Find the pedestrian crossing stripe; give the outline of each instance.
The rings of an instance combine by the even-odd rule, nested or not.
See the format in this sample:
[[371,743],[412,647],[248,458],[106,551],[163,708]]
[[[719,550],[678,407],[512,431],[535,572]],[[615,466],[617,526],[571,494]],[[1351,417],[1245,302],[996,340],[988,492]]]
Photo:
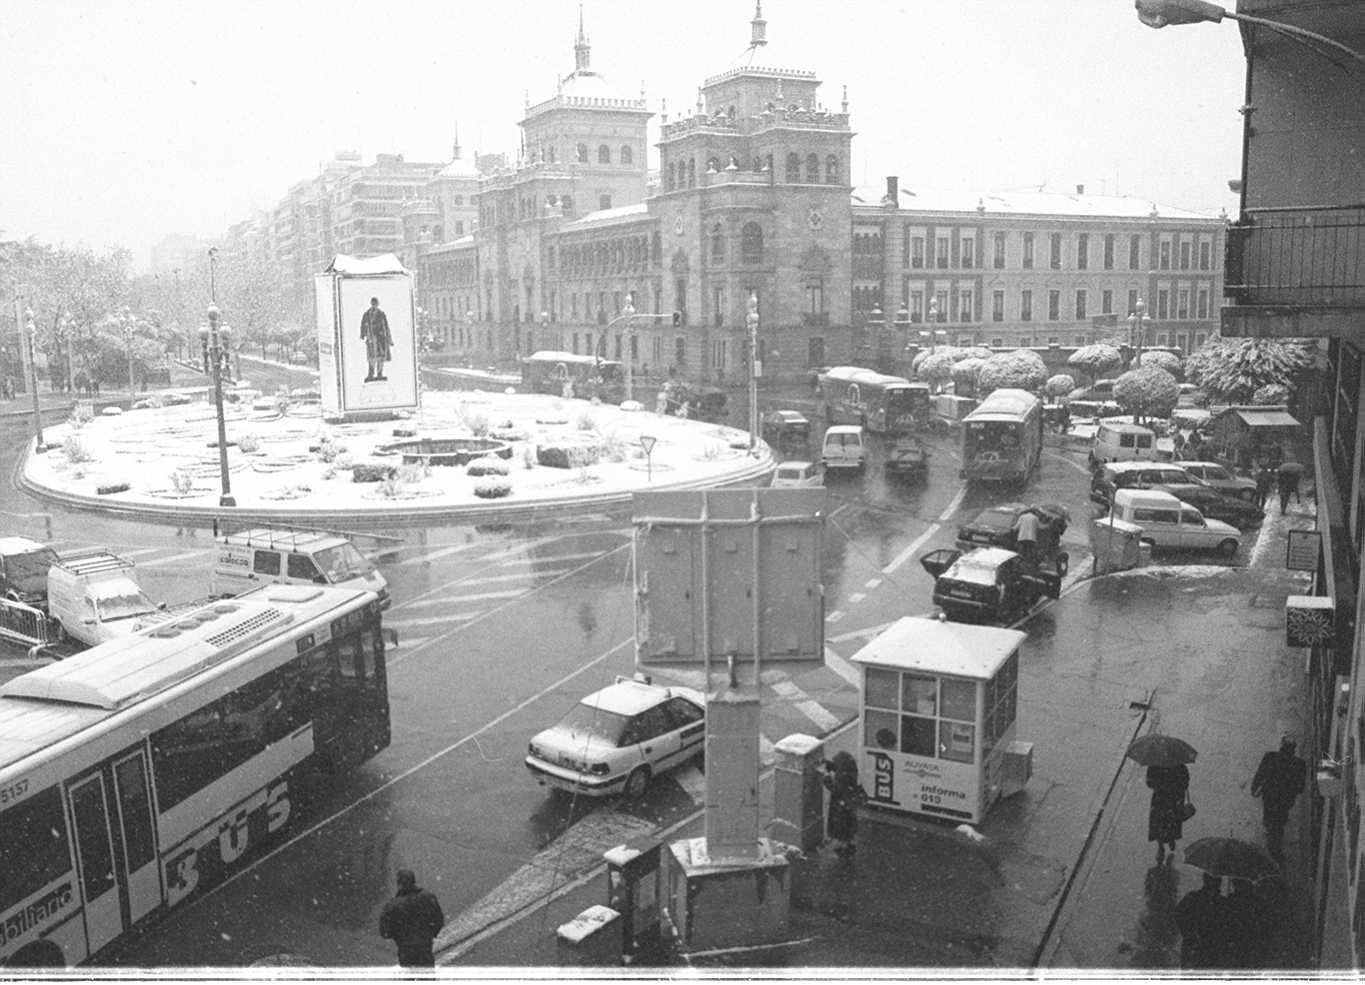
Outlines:
[[449,613],[439,616],[415,618],[384,619],[384,625],[389,628],[399,629],[411,626],[422,626],[437,625],[445,623],[467,622],[481,616],[483,611],[468,613]]

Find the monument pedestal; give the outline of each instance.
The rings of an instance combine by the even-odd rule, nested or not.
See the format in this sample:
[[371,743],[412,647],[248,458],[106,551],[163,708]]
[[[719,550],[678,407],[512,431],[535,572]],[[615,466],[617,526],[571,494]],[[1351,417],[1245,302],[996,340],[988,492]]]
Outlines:
[[679,840],[669,846],[673,862],[669,869],[669,895],[672,905],[672,920],[683,952],[772,943],[787,938],[791,883],[786,844],[759,838],[757,857],[740,859],[713,859],[708,856],[705,837]]

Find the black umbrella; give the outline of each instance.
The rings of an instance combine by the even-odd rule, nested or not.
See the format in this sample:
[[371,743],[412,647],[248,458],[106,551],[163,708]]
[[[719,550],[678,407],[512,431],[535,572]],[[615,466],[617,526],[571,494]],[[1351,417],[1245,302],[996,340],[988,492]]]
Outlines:
[[1254,881],[1276,874],[1279,870],[1277,864],[1259,847],[1238,839],[1227,837],[1208,837],[1194,841],[1185,848],[1185,862],[1215,876]]
[[1127,749],[1126,755],[1142,765],[1164,767],[1190,763],[1196,760],[1197,752],[1189,743],[1176,737],[1153,733],[1149,733],[1135,740]]

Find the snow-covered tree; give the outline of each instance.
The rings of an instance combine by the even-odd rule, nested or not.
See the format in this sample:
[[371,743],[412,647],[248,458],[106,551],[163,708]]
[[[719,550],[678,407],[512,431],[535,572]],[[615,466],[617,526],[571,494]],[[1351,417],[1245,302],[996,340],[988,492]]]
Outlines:
[[1067,365],[1087,375],[1091,384],[1108,373],[1118,368],[1122,362],[1122,355],[1116,346],[1106,343],[1096,343],[1078,348],[1067,360]]
[[1200,385],[1213,400],[1232,403],[1249,401],[1258,389],[1267,385],[1292,386],[1295,378],[1314,364],[1312,342],[1261,338],[1229,339],[1217,338],[1212,340],[1191,355],[1186,362],[1186,376]]
[[1036,390],[1041,387],[1047,377],[1047,370],[1041,356],[1031,350],[1020,349],[996,354],[985,360],[977,379],[978,394],[984,397],[998,388],[1018,388],[1028,390]]
[[1054,399],[1065,396],[1077,387],[1072,376],[1065,374],[1058,374],[1049,378],[1044,385],[1044,392],[1050,397]]
[[929,384],[932,390],[936,392],[952,378],[952,368],[958,360],[959,350],[949,347],[937,349],[923,358],[916,369],[917,378]]
[[956,362],[952,367],[952,376],[955,392],[958,396],[972,396],[976,393],[978,377],[982,368],[985,364],[985,359],[978,357],[969,357]]
[[1139,423],[1143,417],[1168,417],[1177,404],[1179,396],[1179,385],[1170,373],[1156,365],[1146,365],[1126,372],[1117,378],[1114,388],[1114,400]]
[[1289,388],[1282,384],[1268,384],[1257,389],[1252,396],[1252,403],[1259,405],[1283,405],[1288,403],[1290,394]]
[[1152,365],[1160,367],[1178,379],[1182,371],[1182,360],[1173,353],[1162,350],[1150,350],[1142,353],[1140,360],[1141,366]]

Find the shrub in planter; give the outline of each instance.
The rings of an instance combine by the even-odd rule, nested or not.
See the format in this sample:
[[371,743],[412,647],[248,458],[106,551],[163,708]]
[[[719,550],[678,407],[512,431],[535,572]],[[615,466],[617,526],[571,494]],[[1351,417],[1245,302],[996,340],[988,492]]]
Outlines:
[[354,482],[379,482],[396,477],[397,471],[396,467],[383,463],[358,463],[353,466],[352,477]]
[[257,452],[260,448],[261,443],[259,437],[253,434],[243,434],[237,440],[237,445],[240,450],[245,453],[252,453]]
[[508,475],[510,466],[507,460],[492,456],[487,456],[470,461],[465,470],[469,476]]
[[565,469],[578,468],[596,464],[602,454],[599,445],[574,442],[542,445],[537,448],[537,463],[549,467]]
[[184,468],[180,468],[171,473],[170,480],[173,488],[178,494],[187,495],[193,490],[193,477],[189,470]]
[[63,443],[63,451],[69,463],[75,464],[93,461],[93,456],[89,451],[84,441],[79,435],[74,434],[67,436]]
[[97,486],[96,491],[98,495],[108,495],[130,490],[130,485],[127,481]]
[[579,417],[577,421],[577,426],[580,431],[592,431],[596,430],[596,419],[592,413],[585,411]]
[[93,408],[91,404],[78,402],[73,407],[69,422],[73,428],[79,429],[92,420],[94,416]]
[[474,492],[477,497],[491,499],[509,496],[511,491],[511,481],[505,477],[499,476],[488,476],[479,480],[474,487]]
[[528,440],[529,436],[528,432],[520,428],[513,427],[509,426],[495,429],[490,432],[489,436],[497,440],[508,442],[518,442]]

